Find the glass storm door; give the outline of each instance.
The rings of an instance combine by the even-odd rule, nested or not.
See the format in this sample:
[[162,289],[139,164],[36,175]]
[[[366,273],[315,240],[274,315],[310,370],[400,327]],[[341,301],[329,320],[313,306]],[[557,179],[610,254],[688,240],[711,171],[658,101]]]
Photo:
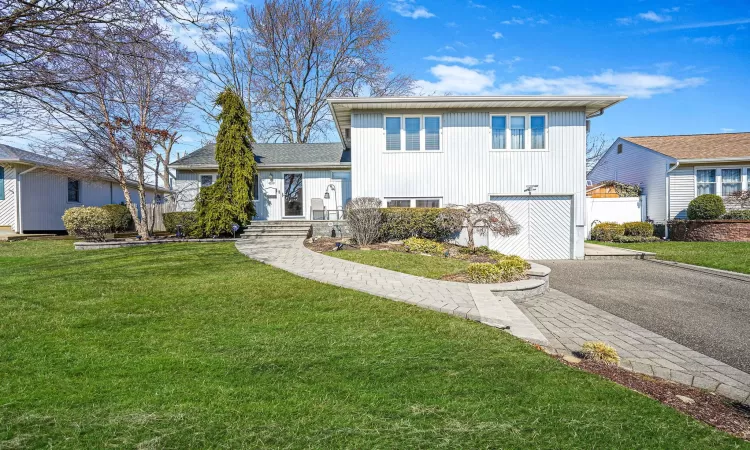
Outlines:
[[303,205],[303,185],[302,181],[303,177],[303,173],[286,173],[284,176],[284,217],[299,217],[304,216]]

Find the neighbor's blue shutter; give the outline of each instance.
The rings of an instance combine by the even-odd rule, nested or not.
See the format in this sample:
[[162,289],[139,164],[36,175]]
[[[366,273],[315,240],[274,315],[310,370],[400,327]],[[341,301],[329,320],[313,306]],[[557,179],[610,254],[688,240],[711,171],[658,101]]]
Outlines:
[[4,175],[4,168],[0,166],[0,200],[5,200],[5,195],[4,180],[5,182]]

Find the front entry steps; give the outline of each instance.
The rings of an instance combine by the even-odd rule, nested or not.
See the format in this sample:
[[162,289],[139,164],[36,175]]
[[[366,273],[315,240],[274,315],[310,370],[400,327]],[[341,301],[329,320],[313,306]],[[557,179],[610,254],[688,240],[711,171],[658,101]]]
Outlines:
[[312,232],[312,221],[294,220],[288,221],[254,221],[240,233],[236,236],[243,239],[272,238],[284,239],[291,238],[306,238],[310,236]]

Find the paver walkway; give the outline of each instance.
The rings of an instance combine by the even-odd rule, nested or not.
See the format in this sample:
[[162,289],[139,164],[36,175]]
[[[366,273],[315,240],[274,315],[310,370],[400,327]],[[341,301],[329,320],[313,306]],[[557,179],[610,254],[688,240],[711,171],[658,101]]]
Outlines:
[[568,354],[579,350],[585,341],[603,341],[615,347],[622,359],[621,365],[637,372],[679,382],[718,393],[747,404],[750,400],[750,375],[746,373],[648,330],[559,291],[553,289],[541,296],[517,302],[519,307],[548,339],[548,347],[559,353]]
[[304,239],[290,240],[261,238],[249,240],[239,240],[236,244],[237,249],[248,257],[274,266],[300,276],[329,284],[352,289],[481,322],[497,327],[506,329],[515,336],[545,345],[545,337],[518,308],[509,298],[496,296],[485,286],[428,279],[335,258],[312,251],[303,246]]

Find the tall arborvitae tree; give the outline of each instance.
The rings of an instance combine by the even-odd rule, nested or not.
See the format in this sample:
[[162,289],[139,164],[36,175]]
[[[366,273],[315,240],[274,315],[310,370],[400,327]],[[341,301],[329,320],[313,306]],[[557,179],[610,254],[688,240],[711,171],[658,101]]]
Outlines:
[[244,225],[250,222],[255,213],[253,194],[253,180],[257,172],[257,168],[251,146],[252,138],[249,126],[249,114],[240,96],[230,88],[227,88],[217,96],[216,103],[222,110],[218,117],[220,125],[216,141],[215,157],[218,164],[218,176],[215,185],[201,189],[196,202],[196,209],[200,226],[205,234],[209,236],[231,233],[233,223]]

